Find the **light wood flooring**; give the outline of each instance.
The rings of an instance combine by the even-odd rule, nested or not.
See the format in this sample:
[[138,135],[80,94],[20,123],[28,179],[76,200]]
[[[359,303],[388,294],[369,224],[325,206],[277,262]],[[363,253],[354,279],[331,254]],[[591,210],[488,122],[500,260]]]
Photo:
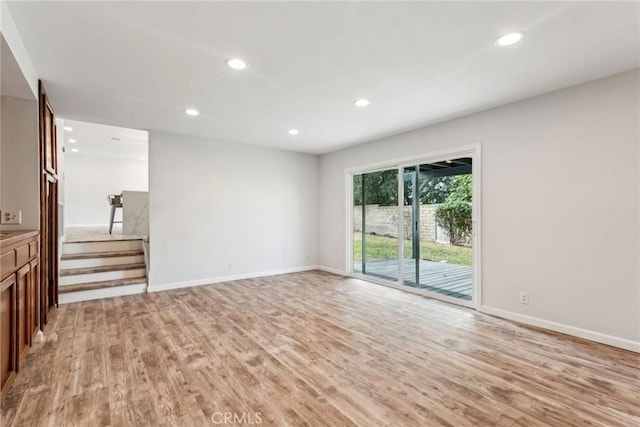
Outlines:
[[[3,405],[0,426],[52,426],[75,425],[151,426],[239,425],[242,420],[269,426],[437,426],[636,426],[640,425],[640,362],[638,354],[505,321],[462,308],[390,288],[320,272],[306,272],[156,293],[69,304],[59,308],[46,330],[44,343],[35,344]],[[237,414],[223,424],[225,413]]]

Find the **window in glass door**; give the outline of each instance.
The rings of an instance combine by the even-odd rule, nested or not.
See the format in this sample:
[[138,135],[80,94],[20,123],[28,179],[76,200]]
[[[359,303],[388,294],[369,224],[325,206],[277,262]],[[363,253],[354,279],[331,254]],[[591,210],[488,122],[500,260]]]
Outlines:
[[399,230],[400,220],[398,216],[398,168],[356,175],[353,179],[353,216],[354,220],[353,227],[353,272],[389,281],[397,282],[399,277],[398,271],[399,263]]

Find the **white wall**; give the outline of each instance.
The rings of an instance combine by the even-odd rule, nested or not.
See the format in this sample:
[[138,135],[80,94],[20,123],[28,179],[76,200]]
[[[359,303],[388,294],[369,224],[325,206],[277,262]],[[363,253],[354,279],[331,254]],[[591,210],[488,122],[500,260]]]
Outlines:
[[[639,73],[637,69],[632,71],[433,126],[322,156],[320,162],[319,264],[346,272],[345,235],[345,168],[475,143],[482,142],[482,298],[485,311],[629,348],[640,350],[640,267],[639,150],[640,140]],[[522,289],[530,293],[530,305],[520,305],[517,296]]]
[[29,56],[11,15],[5,1],[0,0],[0,31],[5,39],[14,56],[17,63],[31,91],[34,99],[38,99],[38,78],[34,67]]
[[[110,209],[107,199],[108,194],[120,194],[123,190],[138,191],[148,191],[148,161],[137,158],[125,158],[87,155],[67,152],[65,156],[65,186],[64,217],[65,227],[82,226],[105,226],[109,225]],[[117,209],[116,220],[121,220],[121,209]]]
[[1,225],[0,230],[36,230],[40,229],[39,216],[39,188],[38,119],[38,110],[36,101],[2,96],[1,100],[0,115],[1,127],[0,138],[0,209],[10,211],[22,210],[22,223],[18,225]]
[[65,196],[65,166],[64,168],[65,160],[65,144],[64,119],[57,118],[55,119],[56,127],[56,134],[57,156],[57,172],[58,176],[63,178],[58,180],[58,202],[64,204]]
[[221,278],[251,275],[290,270],[316,264],[317,241],[318,157],[238,144],[230,144],[151,131],[149,136],[150,178],[150,291],[182,285],[211,283]]

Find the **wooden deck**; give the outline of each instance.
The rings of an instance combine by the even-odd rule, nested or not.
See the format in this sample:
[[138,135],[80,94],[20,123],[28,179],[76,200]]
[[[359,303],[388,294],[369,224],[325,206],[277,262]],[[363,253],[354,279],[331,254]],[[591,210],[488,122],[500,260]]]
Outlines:
[[[441,263],[424,260],[419,261],[419,280],[416,285],[415,259],[405,259],[403,267],[404,275],[404,284],[413,287],[426,290],[461,299],[472,300],[472,267],[445,263]],[[368,261],[366,267],[366,275],[393,281],[398,280],[398,264],[397,260]],[[357,262],[354,266],[354,272],[361,273],[361,264]]]

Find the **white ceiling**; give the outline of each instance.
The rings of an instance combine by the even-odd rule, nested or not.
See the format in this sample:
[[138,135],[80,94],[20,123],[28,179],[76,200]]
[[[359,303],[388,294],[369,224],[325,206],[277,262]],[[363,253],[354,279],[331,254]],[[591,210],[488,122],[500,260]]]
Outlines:
[[[65,159],[69,157],[94,157],[126,159],[146,161],[148,154],[148,135],[147,131],[131,129],[70,120],[63,120],[61,124],[65,127],[72,127],[71,131],[63,129],[65,153]],[[71,151],[77,148],[77,152]]]
[[[214,140],[246,143],[313,153],[323,153],[638,67],[640,63],[639,2],[62,2],[9,2],[9,7],[35,67],[44,80],[57,115],[80,120],[205,137]],[[501,49],[493,44],[497,36],[516,29],[528,33],[520,44]],[[232,71],[224,64],[229,57],[242,57],[250,66],[244,71]],[[361,96],[371,100],[371,106],[357,109],[352,102]],[[202,113],[197,118],[183,115],[184,108],[195,107]],[[301,130],[297,137],[287,135],[289,127]]]

